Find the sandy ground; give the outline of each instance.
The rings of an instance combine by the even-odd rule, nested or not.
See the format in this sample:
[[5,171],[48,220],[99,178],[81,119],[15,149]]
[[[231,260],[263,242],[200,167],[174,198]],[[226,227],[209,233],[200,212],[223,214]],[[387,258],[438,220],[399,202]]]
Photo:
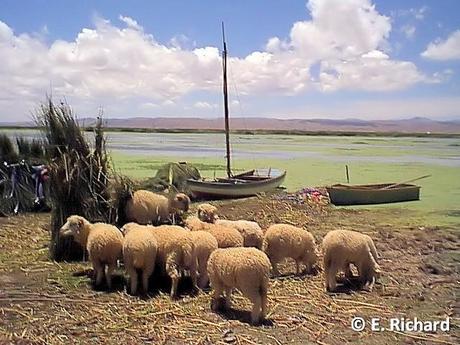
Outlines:
[[[91,267],[89,263],[57,263],[48,259],[49,225],[49,214],[31,214],[8,218],[0,218],[0,344],[77,344],[81,343],[102,344],[124,343],[182,344],[340,344],[352,342],[366,344],[458,344],[460,340],[459,324],[460,230],[454,227],[427,227],[422,224],[407,224],[405,211],[397,209],[349,210],[327,207],[311,207],[272,199],[253,198],[242,200],[216,203],[223,217],[231,219],[243,218],[258,220],[263,227],[276,222],[286,222],[305,227],[313,233],[318,243],[327,231],[338,228],[352,229],[369,234],[374,240],[381,257],[380,263],[384,273],[379,283],[371,293],[353,290],[353,284],[347,284],[340,293],[329,294],[324,291],[322,275],[294,276],[295,266],[290,260],[281,266],[282,277],[272,279],[269,292],[269,319],[260,326],[249,325],[250,303],[238,293],[234,294],[232,311],[221,314],[210,312],[210,294],[207,290],[196,296],[191,296],[187,280],[181,284],[181,298],[175,301],[168,299],[168,285],[155,283],[147,297],[133,297],[126,293],[125,280],[122,269],[118,270],[114,291],[95,290],[90,283]],[[424,333],[383,331],[371,333],[369,324],[372,317],[379,317],[381,325],[386,326],[391,318],[417,318],[421,320],[444,320],[450,316],[450,332]],[[362,316],[367,322],[367,328],[361,332],[351,330],[351,320],[356,316]]]

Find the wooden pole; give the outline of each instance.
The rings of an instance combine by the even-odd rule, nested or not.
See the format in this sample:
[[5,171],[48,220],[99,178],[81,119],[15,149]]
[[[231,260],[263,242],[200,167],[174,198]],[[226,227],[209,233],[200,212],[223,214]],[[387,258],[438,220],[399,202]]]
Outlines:
[[350,183],[349,174],[349,169],[347,164],[346,166],[346,173],[347,183],[349,184]]
[[222,60],[223,68],[223,84],[224,106],[225,124],[226,146],[227,175],[229,178],[232,177],[231,167],[230,146],[229,120],[228,96],[227,83],[227,50],[225,38],[224,24],[222,21],[223,52]]

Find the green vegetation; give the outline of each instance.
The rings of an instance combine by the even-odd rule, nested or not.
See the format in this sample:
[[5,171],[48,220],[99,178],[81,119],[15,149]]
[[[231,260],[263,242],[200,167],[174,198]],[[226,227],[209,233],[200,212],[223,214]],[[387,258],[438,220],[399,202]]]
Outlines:
[[[397,164],[358,162],[349,163],[343,162],[332,162],[326,159],[304,158],[294,158],[290,159],[239,159],[234,161],[234,171],[242,171],[251,169],[255,167],[270,167],[287,170],[288,173],[284,184],[289,191],[294,191],[307,186],[323,186],[338,183],[346,183],[345,170],[345,164],[349,165],[351,183],[359,184],[385,182],[400,182],[431,173],[432,177],[417,182],[422,186],[421,193],[421,200],[416,202],[369,206],[359,206],[355,208],[397,208],[418,211],[414,213],[410,213],[410,217],[415,217],[426,223],[433,225],[447,225],[460,224],[460,178],[460,169],[456,167],[449,167],[430,164]],[[133,178],[140,179],[153,176],[157,168],[166,162],[184,160],[197,166],[204,177],[225,176],[225,167],[223,160],[207,157],[202,158],[170,157],[161,157],[161,159],[153,159],[146,156],[135,156],[114,152],[112,158],[117,169]]]

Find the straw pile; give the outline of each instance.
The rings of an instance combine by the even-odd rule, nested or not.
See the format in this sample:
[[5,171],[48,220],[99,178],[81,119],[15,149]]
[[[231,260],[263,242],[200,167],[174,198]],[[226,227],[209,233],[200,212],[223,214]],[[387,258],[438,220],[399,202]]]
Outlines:
[[62,102],[58,107],[49,98],[47,103],[41,105],[36,115],[36,124],[42,128],[47,148],[50,170],[50,198],[53,205],[51,224],[51,241],[50,250],[52,258],[56,260],[72,260],[83,258],[83,250],[70,239],[64,239],[59,237],[59,230],[67,217],[73,214],[79,214],[92,221],[109,221],[111,216],[108,194],[108,179],[107,175],[108,167],[108,158],[105,148],[105,140],[102,128],[102,122],[100,118],[95,129],[95,142],[93,150],[79,125],[70,107]]

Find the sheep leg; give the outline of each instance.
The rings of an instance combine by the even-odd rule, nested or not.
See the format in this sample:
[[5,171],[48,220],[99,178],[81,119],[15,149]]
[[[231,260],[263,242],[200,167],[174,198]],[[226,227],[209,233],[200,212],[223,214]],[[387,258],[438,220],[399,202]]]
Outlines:
[[166,260],[166,271],[169,277],[171,278],[172,282],[171,288],[170,295],[171,298],[175,298],[177,294],[177,290],[180,276],[180,272],[178,269],[176,262],[176,255],[170,255]]
[[104,268],[102,264],[101,264],[99,260],[93,260],[93,268],[95,272],[95,286],[100,286],[100,285],[102,282],[103,277],[104,273]]
[[116,265],[116,261],[115,263],[111,263],[107,265],[106,278],[107,286],[110,291],[112,288],[112,276],[114,269],[115,271]]
[[325,276],[326,286],[326,290],[330,292],[335,291],[337,286],[336,277],[337,270],[335,265],[330,265],[329,267],[325,267],[325,272],[324,270]]
[[213,289],[213,293],[211,303],[211,308],[213,311],[217,311],[219,308],[219,300],[222,294],[223,290],[223,285],[219,282],[215,280],[211,280],[211,282],[210,282]]
[[207,271],[206,264],[207,264],[205,260],[202,260],[199,264],[198,273],[199,271],[199,279],[198,283],[199,287],[203,289],[204,288],[207,286],[209,279],[209,277]]
[[230,287],[226,287],[225,290],[225,308],[227,309],[231,308],[231,300],[232,288]]
[[296,275],[300,275],[300,261],[296,260],[295,262],[296,266]]
[[272,269],[273,276],[279,276],[280,273],[277,266],[278,263],[277,260],[273,259],[269,260],[271,261]]
[[197,281],[198,279],[197,273],[197,269],[196,260],[192,260],[192,263],[190,268],[189,269],[191,280],[192,280],[193,288],[195,291],[199,290]]
[[152,267],[144,268],[142,275],[142,280],[144,294],[148,292],[149,282],[149,278],[152,274],[154,270],[154,266],[152,264]]
[[268,299],[267,298],[267,291],[265,290],[262,294],[261,298],[262,300],[261,311],[261,315],[262,319],[266,319],[265,318],[267,314]]
[[253,306],[251,314],[251,320],[252,324],[258,324],[261,320],[262,312],[263,314],[262,307],[263,305],[262,298],[259,293],[254,296],[252,296],[251,301],[253,304]]
[[131,294],[135,295],[137,291],[138,277],[138,276],[137,272],[135,268],[133,268],[129,270],[130,282],[130,290]]

